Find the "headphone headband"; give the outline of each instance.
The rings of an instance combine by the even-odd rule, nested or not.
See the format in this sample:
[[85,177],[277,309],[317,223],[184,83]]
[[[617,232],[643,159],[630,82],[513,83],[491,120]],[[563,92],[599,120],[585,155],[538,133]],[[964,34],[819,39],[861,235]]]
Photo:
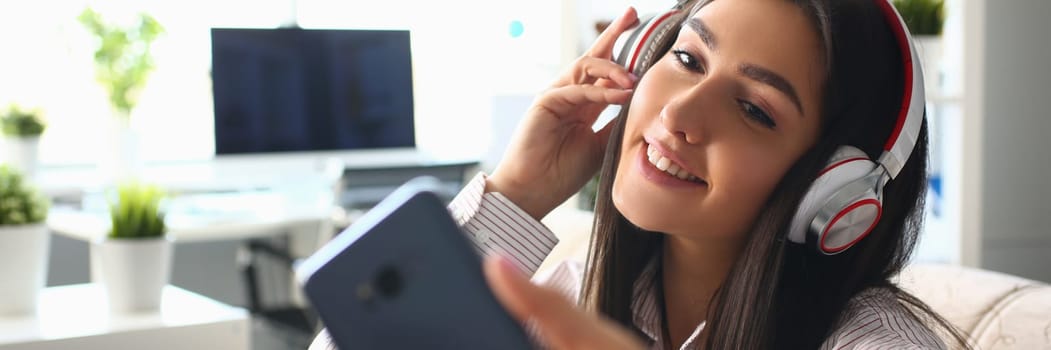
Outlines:
[[925,95],[922,68],[913,41],[906,25],[900,14],[889,0],[876,0],[879,7],[892,31],[901,51],[904,74],[904,86],[901,106],[895,127],[884,147],[884,151],[879,158],[879,162],[886,170],[891,179],[895,178],[904,166],[916,144],[925,110]]

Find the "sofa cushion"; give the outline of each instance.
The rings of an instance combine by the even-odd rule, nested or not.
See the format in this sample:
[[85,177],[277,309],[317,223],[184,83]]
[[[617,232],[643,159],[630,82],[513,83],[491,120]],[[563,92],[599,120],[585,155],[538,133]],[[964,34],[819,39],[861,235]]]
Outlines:
[[1039,282],[997,272],[945,264],[915,264],[905,269],[898,278],[899,285],[925,302],[938,313],[970,336],[978,349],[1051,349],[1051,286]]

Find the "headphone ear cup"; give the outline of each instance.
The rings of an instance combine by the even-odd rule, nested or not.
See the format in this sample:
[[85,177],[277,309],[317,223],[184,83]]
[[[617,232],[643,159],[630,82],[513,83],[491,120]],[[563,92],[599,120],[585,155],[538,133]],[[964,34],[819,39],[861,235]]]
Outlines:
[[872,231],[878,222],[882,213],[882,205],[874,189],[875,183],[869,182],[859,179],[840,190],[830,200],[818,213],[811,225],[810,240],[819,252],[828,255],[837,254],[849,248],[858,242]]
[[675,28],[677,28],[686,12],[679,10],[672,10],[667,12],[642,16],[639,20],[640,24],[622,33],[614,45],[614,58],[617,63],[625,67],[631,72],[640,76],[657,59],[659,46]]
[[[828,161],[803,198],[793,218],[788,236],[789,241],[800,244],[808,244],[807,235],[820,235],[828,232],[813,232],[812,225],[819,214],[830,210],[834,210],[833,216],[846,209],[859,209],[857,208],[827,208],[834,196],[838,198],[842,196],[841,191],[848,185],[863,178],[873,170],[877,165],[861,150],[851,146],[841,146]],[[828,237],[817,237],[817,239],[811,239],[809,244],[813,244],[820,250],[825,251],[821,247],[827,242],[829,247],[841,241],[837,238],[831,241],[827,241]],[[874,199],[878,206],[878,200],[869,188],[867,192],[858,193],[848,202],[855,203],[859,200],[864,200],[869,203],[868,199]],[[834,221],[842,223],[843,218],[841,214],[839,219]],[[837,234],[843,230],[832,230]],[[837,248],[846,249],[836,245],[833,250]],[[866,198],[871,194],[871,198]]]

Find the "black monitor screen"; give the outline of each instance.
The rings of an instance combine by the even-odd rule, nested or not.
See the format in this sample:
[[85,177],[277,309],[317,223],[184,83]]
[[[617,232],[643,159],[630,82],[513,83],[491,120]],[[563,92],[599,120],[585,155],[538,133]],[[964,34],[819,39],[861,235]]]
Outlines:
[[211,32],[212,46],[212,73],[215,122],[215,145],[217,154],[369,149],[415,147],[411,61],[409,32],[404,30],[269,29],[213,28]]

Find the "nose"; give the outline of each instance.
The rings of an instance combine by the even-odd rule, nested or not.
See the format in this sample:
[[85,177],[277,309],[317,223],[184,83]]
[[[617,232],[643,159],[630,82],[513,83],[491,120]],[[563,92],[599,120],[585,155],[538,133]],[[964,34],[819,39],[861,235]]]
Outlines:
[[690,87],[685,87],[674,93],[663,107],[660,113],[660,121],[668,131],[689,144],[698,144],[709,138],[709,134],[713,128],[714,116],[719,115],[725,112],[725,108],[720,101],[724,100],[719,81],[714,77],[710,77]]

